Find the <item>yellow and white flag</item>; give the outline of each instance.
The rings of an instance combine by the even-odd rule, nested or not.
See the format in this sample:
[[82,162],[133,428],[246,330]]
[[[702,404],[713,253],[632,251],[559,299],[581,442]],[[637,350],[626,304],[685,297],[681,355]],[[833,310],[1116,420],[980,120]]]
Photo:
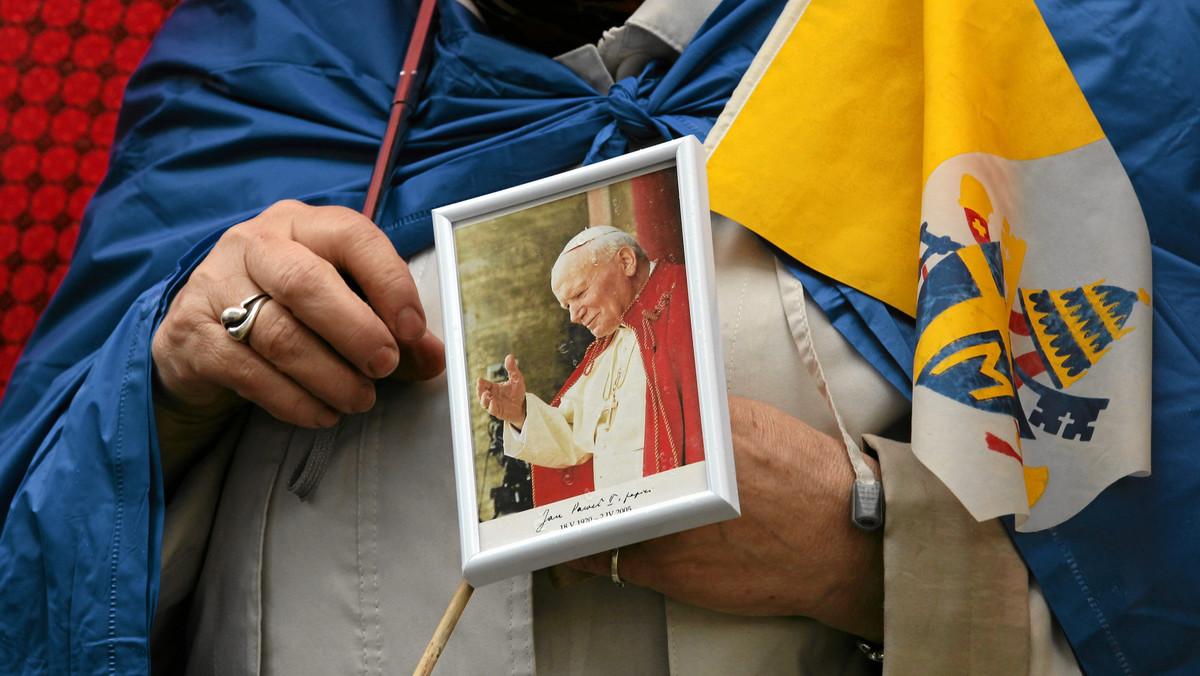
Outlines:
[[1116,479],[1150,470],[1150,246],[1145,221],[1130,182],[1032,0],[889,0],[877,3],[813,0],[791,5],[772,37],[773,59],[743,82],[739,114],[718,123],[708,169],[712,207],[750,227],[806,265],[915,317],[918,336],[913,365],[913,449],[979,520],[1014,513],[1019,530],[1044,530],[1073,516]]

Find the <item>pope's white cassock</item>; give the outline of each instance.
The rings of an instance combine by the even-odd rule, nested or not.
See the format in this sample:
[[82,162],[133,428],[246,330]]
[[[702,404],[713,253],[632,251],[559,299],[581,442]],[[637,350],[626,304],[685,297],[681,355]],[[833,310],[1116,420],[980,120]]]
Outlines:
[[609,346],[596,357],[591,370],[580,376],[563,394],[556,408],[532,394],[526,394],[526,422],[519,432],[510,424],[505,424],[504,451],[506,455],[537,465],[559,469],[579,465],[591,457],[593,461],[594,489],[599,490],[642,477],[647,380],[634,330],[623,324],[617,329]]

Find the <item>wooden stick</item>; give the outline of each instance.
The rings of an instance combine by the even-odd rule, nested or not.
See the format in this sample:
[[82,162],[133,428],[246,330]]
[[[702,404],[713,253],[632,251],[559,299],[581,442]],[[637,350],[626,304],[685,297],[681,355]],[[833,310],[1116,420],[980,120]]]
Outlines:
[[431,673],[446,645],[474,590],[466,581],[462,580],[455,592],[453,597],[414,672],[414,676],[427,676]]

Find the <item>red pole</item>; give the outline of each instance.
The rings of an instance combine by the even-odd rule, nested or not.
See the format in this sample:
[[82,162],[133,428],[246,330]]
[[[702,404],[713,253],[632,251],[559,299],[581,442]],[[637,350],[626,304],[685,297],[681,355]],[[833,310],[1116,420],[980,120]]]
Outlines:
[[429,45],[434,35],[433,22],[436,0],[422,0],[394,94],[388,123],[371,178],[365,203],[362,212],[374,222],[378,216],[384,191],[389,181],[407,124],[408,119],[415,106],[425,74],[426,63],[428,59]]

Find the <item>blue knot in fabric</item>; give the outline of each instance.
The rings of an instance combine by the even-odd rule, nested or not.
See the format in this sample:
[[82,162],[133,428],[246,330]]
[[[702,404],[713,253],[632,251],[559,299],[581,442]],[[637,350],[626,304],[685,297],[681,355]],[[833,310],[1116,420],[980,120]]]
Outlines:
[[649,68],[640,78],[624,78],[612,86],[607,96],[601,97],[606,111],[614,118],[597,135],[583,163],[587,164],[621,155],[629,150],[629,141],[669,140],[677,136],[669,127],[655,117],[650,95],[662,78],[651,75]]
[[661,132],[646,107],[650,103],[647,97],[639,97],[637,90],[638,81],[631,78],[626,78],[614,84],[605,98],[607,109],[614,119],[618,128],[628,138],[638,140],[649,140],[660,136]]

